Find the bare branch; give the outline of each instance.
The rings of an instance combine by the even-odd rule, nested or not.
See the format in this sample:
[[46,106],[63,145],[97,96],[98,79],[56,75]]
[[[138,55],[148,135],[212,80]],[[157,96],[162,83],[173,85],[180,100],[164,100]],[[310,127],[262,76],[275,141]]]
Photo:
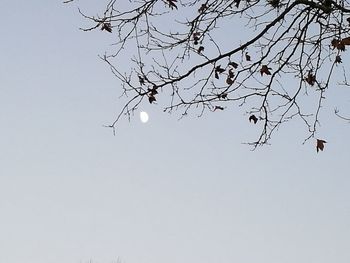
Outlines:
[[[121,84],[124,96],[128,98],[121,111],[109,127],[114,129],[121,117],[125,115],[129,118],[141,103],[157,103],[166,112],[180,111],[182,117],[194,112],[198,115],[237,106],[254,118],[256,126],[260,131],[256,141],[249,143],[254,147],[267,143],[282,124],[293,119],[299,120],[308,128],[307,140],[315,136],[321,116],[323,103],[332,81],[332,77],[342,61],[342,56],[350,44],[350,1],[270,0],[266,1],[194,0],[152,0],[124,1],[110,0],[103,13],[97,16],[91,16],[79,11],[92,25],[81,30],[88,31],[99,29],[115,34],[117,40],[113,45],[114,51],[101,57],[109,66],[112,72]],[[127,58],[130,62],[130,71],[122,72],[118,65],[118,60]],[[345,69],[343,85],[347,85]],[[336,111],[338,118],[346,119]],[[242,32],[238,39],[233,35]]]

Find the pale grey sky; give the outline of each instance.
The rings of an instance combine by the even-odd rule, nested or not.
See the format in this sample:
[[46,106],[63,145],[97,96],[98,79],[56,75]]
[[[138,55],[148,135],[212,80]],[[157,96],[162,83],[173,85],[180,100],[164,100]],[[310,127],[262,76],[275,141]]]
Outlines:
[[[150,113],[150,121],[144,125],[136,118],[130,123],[122,121],[115,137],[109,129],[101,127],[111,122],[122,105],[119,86],[107,67],[97,57],[113,40],[113,36],[104,32],[83,33],[77,29],[86,23],[79,15],[75,5],[67,6],[58,1],[19,1],[2,0],[0,4],[1,14],[0,113],[0,263],[81,263],[91,259],[100,263],[116,261],[119,256],[123,263],[282,263],[348,263],[350,259],[350,210],[349,143],[350,125],[336,118],[331,114],[335,102],[350,93],[338,89],[327,103],[318,135],[328,141],[324,152],[316,154],[314,139],[302,145],[306,132],[299,123],[291,122],[282,127],[268,146],[253,151],[241,142],[255,139],[256,127],[239,114],[228,111],[206,115],[202,118],[190,117],[177,122],[178,117],[165,114],[156,106],[147,105],[144,109]],[[99,10],[104,6],[98,1],[81,1],[81,5],[90,10]],[[348,99],[343,106],[350,107]]]

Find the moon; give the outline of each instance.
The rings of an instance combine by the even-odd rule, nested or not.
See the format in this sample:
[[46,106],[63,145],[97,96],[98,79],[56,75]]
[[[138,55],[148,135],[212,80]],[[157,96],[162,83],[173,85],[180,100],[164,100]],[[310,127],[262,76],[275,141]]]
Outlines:
[[149,116],[147,112],[143,111],[141,111],[140,114],[140,119],[142,123],[147,123],[149,119]]

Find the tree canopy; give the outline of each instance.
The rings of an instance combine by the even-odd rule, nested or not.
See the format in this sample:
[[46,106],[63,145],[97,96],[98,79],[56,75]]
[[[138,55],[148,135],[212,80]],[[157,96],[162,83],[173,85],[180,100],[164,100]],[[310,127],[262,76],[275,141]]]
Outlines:
[[[109,127],[114,129],[122,117],[128,117],[143,103],[159,104],[165,112],[176,112],[183,116],[191,114],[198,115],[225,110],[235,107],[242,109],[243,116],[260,130],[256,140],[251,145],[256,146],[267,143],[275,131],[285,122],[296,119],[300,120],[308,129],[305,141],[314,137],[321,117],[321,109],[331,86],[338,85],[348,86],[345,55],[350,42],[350,1],[314,0],[296,0],[292,1],[276,0],[259,1],[249,0],[135,0],[124,1],[110,0],[99,15],[93,16],[80,9],[80,13],[90,22],[84,31],[101,30],[115,35],[113,50],[100,57],[110,66],[114,75],[120,80],[126,100],[124,106]],[[130,65],[118,64],[121,58],[129,58]],[[335,114],[348,121],[348,118],[336,109]],[[323,144],[318,141],[317,150],[323,150]],[[334,79],[334,74],[342,77]]]

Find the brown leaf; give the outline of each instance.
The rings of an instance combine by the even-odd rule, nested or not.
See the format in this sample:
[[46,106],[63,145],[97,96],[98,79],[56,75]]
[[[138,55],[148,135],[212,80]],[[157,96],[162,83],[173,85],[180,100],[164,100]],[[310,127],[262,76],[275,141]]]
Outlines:
[[167,0],[168,3],[171,8],[174,9],[172,8],[178,9],[176,4],[177,0]]
[[219,79],[219,74],[223,73],[224,71],[225,73],[225,69],[221,68],[221,65],[217,66],[216,66],[214,70],[215,72],[215,78]]
[[341,44],[346,45],[350,45],[350,37],[349,37],[342,39],[340,42]]
[[225,109],[221,106],[215,106],[213,111],[219,110],[223,110]]
[[262,77],[264,73],[267,75],[271,75],[271,73],[272,72],[268,71],[272,69],[270,68],[266,65],[262,65],[262,69],[261,67],[260,72]]
[[333,49],[338,47],[338,45],[340,41],[337,39],[333,39],[331,42],[331,47],[332,45]]
[[204,47],[202,46],[200,46],[197,51],[199,54],[203,51],[204,51]]
[[227,77],[226,82],[228,85],[232,85],[234,82],[234,80],[229,77]]
[[225,69],[221,68],[221,65],[217,66],[216,65],[215,71],[221,74],[221,73],[225,72]]
[[312,71],[310,71],[307,76],[307,77],[304,78],[304,79],[309,85],[314,86],[315,82],[316,82],[316,78],[315,75],[312,74]]
[[342,63],[342,59],[341,59],[340,55],[337,55],[335,61],[335,63]]
[[156,97],[155,99],[154,95],[150,95],[148,99],[149,99],[149,103],[151,104],[156,101]]
[[238,8],[241,1],[242,0],[236,0],[232,1],[235,2],[235,6]]
[[342,40],[337,39],[333,39],[331,42],[331,46],[333,47],[334,50],[336,48],[341,51],[345,51],[345,45],[350,45],[349,42],[350,44],[350,38],[348,38],[350,37],[346,38]]
[[207,5],[206,4],[202,4],[200,8],[198,10],[199,13],[203,13],[207,8]]
[[247,51],[245,54],[245,57],[247,61],[251,61],[251,58],[249,54],[248,53]]
[[102,31],[105,30],[110,33],[112,33],[112,30],[111,23],[103,23],[101,29]]
[[222,93],[221,95],[220,93],[218,97],[223,99],[227,99],[228,94],[226,93]]
[[320,149],[322,152],[324,149],[324,143],[328,143],[326,141],[319,139],[317,139],[316,149],[318,153]]
[[200,33],[198,32],[197,32],[193,33],[193,35],[194,45],[198,45],[200,37]]
[[345,44],[341,42],[339,42],[337,46],[337,49],[341,51],[345,51]]
[[227,65],[231,66],[236,69],[238,66],[238,64],[234,62],[229,62],[229,64]]
[[280,7],[281,3],[280,4],[280,0],[269,0],[267,1],[273,8],[277,8]]
[[148,90],[150,94],[150,96],[154,96],[154,95],[158,94],[157,88],[155,85],[152,89],[148,88]]
[[228,73],[228,75],[230,78],[234,78],[234,73],[232,69],[230,69]]
[[258,119],[255,115],[251,115],[249,118],[249,122],[253,121],[255,125],[257,123]]

